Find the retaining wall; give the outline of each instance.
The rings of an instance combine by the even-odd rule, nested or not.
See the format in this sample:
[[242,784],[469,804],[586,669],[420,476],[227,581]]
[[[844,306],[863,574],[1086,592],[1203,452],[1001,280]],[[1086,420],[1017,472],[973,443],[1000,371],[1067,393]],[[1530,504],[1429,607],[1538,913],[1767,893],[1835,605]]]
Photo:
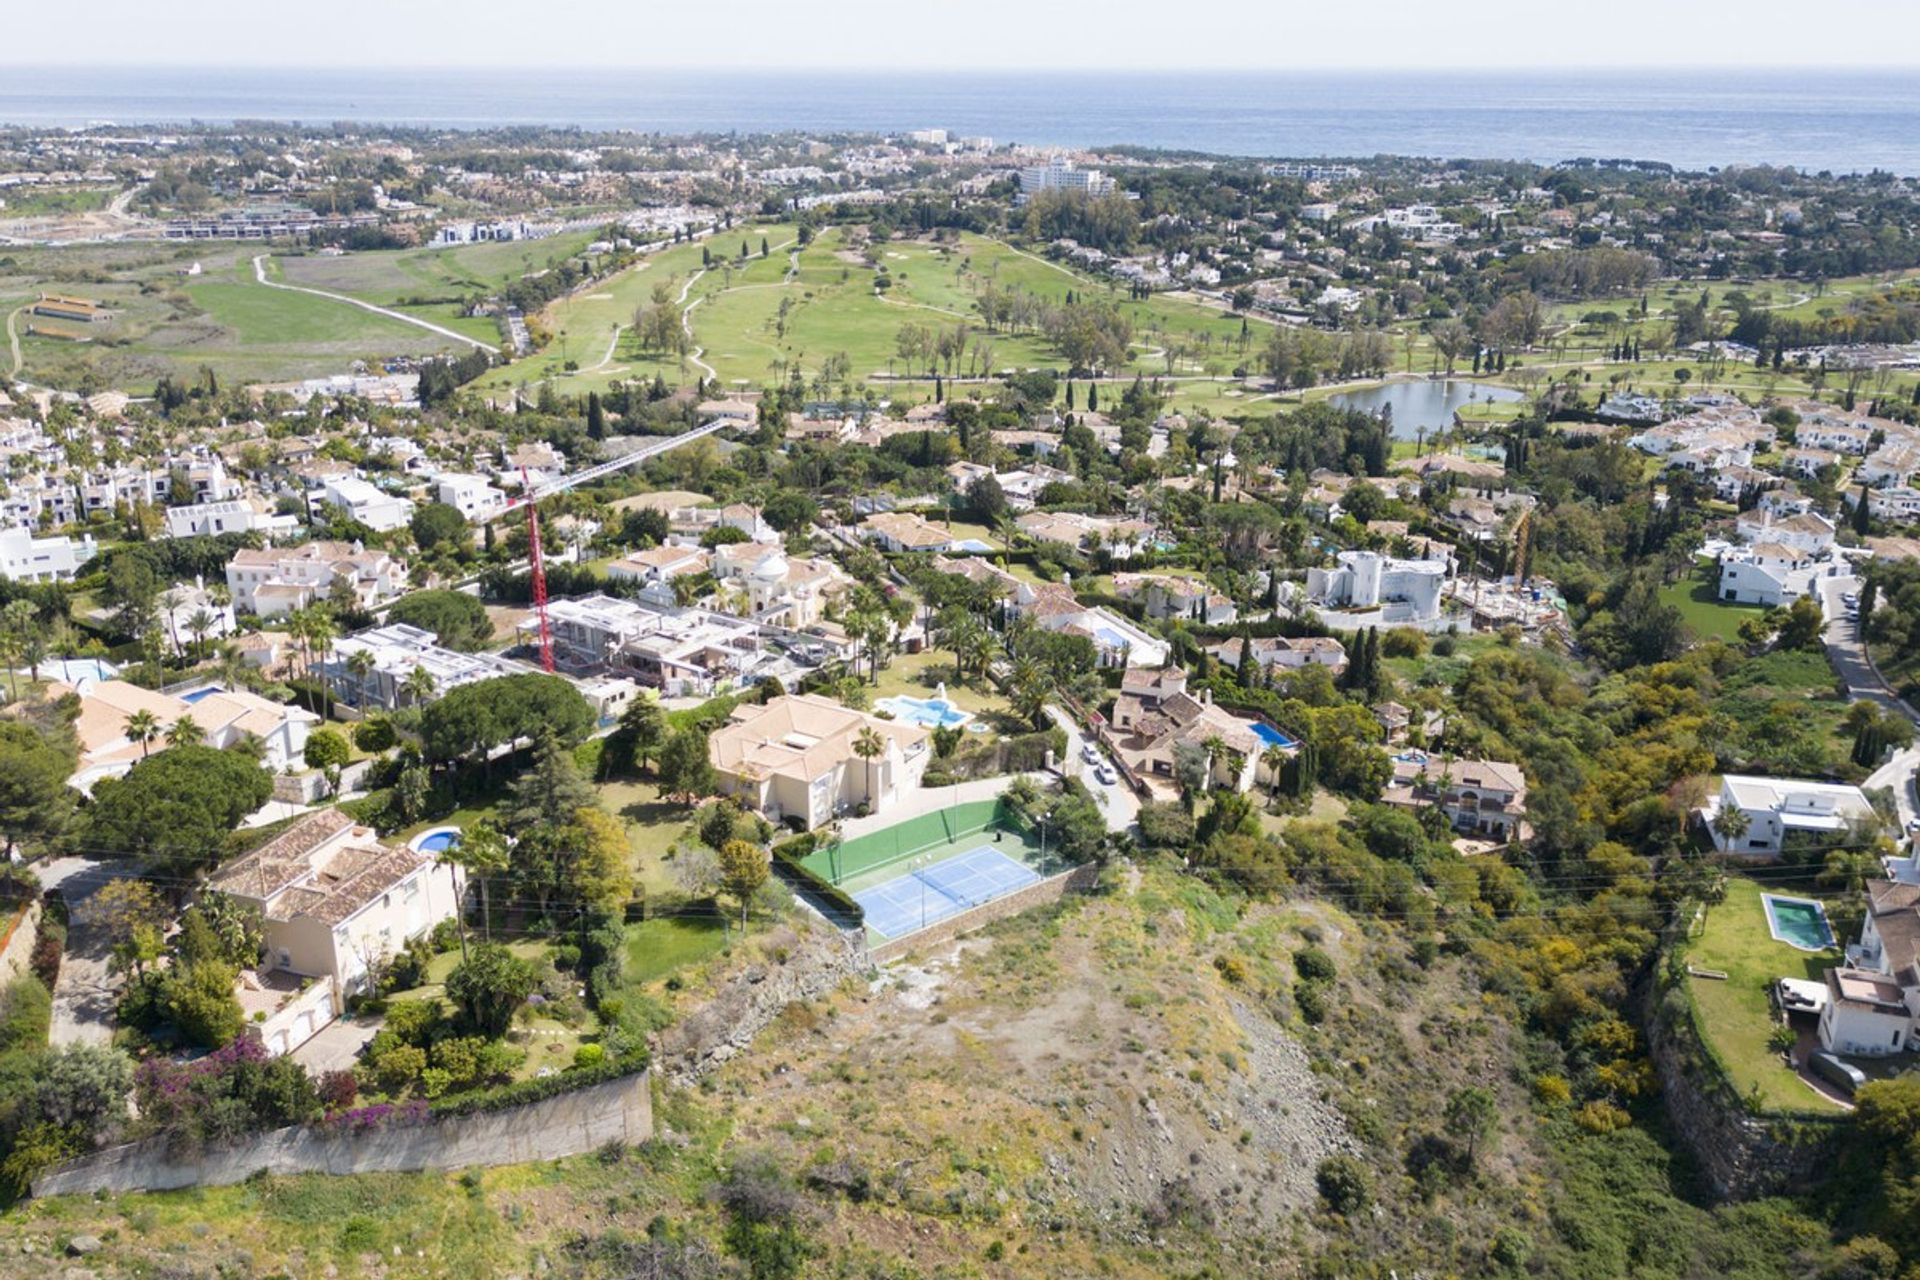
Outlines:
[[870,948],[869,957],[874,964],[886,963],[924,947],[940,943],[1039,905],[1058,901],[1071,891],[1089,892],[1097,885],[1100,869],[1099,864],[1088,863],[1022,888],[1004,896],[956,914],[927,929]]
[[32,901],[0,918],[0,984],[29,973],[32,953],[38,938],[38,928],[42,907],[40,901]]
[[1660,1082],[1669,1128],[1696,1158],[1717,1199],[1742,1200],[1782,1193],[1812,1184],[1829,1168],[1853,1130],[1847,1116],[1797,1118],[1754,1114],[1707,1057],[1682,1009],[1658,998],[1657,986],[1644,1022],[1649,1053]]
[[238,1183],[257,1173],[290,1174],[310,1173],[343,1174],[445,1170],[555,1159],[595,1150],[611,1142],[639,1143],[653,1135],[649,1072],[644,1071],[532,1103],[476,1115],[440,1117],[421,1125],[339,1134],[318,1126],[288,1127],[190,1154],[172,1153],[161,1138],[123,1145],[59,1166],[34,1181],[33,1195],[142,1191]]

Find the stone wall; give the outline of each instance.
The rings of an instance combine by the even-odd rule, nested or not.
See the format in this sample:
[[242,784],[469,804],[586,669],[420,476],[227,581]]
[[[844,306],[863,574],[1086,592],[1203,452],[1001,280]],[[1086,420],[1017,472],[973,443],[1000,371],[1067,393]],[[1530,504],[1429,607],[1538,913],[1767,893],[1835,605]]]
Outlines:
[[4,938],[4,943],[0,945],[0,983],[8,982],[30,972],[31,956],[37,941],[42,905],[36,900],[27,904],[16,913],[10,913],[0,920],[0,938]]
[[1753,1114],[1698,1044],[1686,1003],[1655,998],[1644,1021],[1650,1054],[1660,1081],[1669,1127],[1699,1163],[1716,1196],[1724,1201],[1762,1197],[1810,1184],[1830,1166],[1851,1125],[1843,1115],[1831,1120],[1772,1118]]
[[435,1118],[425,1125],[336,1134],[318,1126],[289,1127],[188,1155],[170,1153],[161,1139],[123,1145],[59,1166],[34,1181],[33,1195],[164,1190],[193,1186],[235,1184],[259,1172],[278,1174],[320,1173],[337,1174],[455,1169],[554,1159],[595,1150],[611,1142],[638,1143],[652,1138],[650,1074],[644,1071],[521,1106],[472,1115]]
[[892,940],[870,950],[870,957],[874,964],[888,963],[923,947],[938,944],[1037,906],[1058,901],[1071,891],[1088,892],[1097,885],[1100,869],[1098,865],[1089,863],[1029,885],[1006,895],[956,914],[927,929]]

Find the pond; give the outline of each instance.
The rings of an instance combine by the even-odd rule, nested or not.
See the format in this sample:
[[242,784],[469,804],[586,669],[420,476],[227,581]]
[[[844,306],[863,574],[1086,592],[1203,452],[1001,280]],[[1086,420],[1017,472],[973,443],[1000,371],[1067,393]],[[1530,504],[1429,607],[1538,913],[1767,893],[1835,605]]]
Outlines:
[[1414,440],[1422,428],[1428,435],[1452,426],[1454,411],[1473,402],[1512,402],[1525,400],[1524,393],[1508,388],[1464,380],[1421,380],[1396,382],[1331,396],[1331,402],[1339,407],[1374,413],[1391,408],[1394,439]]

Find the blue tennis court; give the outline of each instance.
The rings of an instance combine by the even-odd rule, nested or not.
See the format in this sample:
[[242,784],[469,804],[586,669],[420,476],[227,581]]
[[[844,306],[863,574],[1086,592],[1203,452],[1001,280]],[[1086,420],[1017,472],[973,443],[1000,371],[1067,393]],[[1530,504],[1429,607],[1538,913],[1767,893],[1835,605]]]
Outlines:
[[852,895],[863,909],[867,926],[888,939],[923,929],[966,910],[1040,880],[1038,873],[991,846],[982,846],[922,868],[918,868]]

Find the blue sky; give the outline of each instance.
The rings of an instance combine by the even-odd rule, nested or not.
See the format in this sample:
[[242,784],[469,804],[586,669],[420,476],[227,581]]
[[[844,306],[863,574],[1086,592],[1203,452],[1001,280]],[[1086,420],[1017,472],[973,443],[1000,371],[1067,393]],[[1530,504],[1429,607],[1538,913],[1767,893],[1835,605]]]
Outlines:
[[9,6],[0,65],[515,66],[954,69],[1052,67],[1088,69],[1225,67],[1268,70],[1403,67],[1914,65],[1920,62],[1920,0],[1588,0],[1215,0],[1192,6],[1131,0],[736,0],[721,4],[623,0],[331,0],[318,4],[192,0],[98,0],[73,8],[41,2]]

